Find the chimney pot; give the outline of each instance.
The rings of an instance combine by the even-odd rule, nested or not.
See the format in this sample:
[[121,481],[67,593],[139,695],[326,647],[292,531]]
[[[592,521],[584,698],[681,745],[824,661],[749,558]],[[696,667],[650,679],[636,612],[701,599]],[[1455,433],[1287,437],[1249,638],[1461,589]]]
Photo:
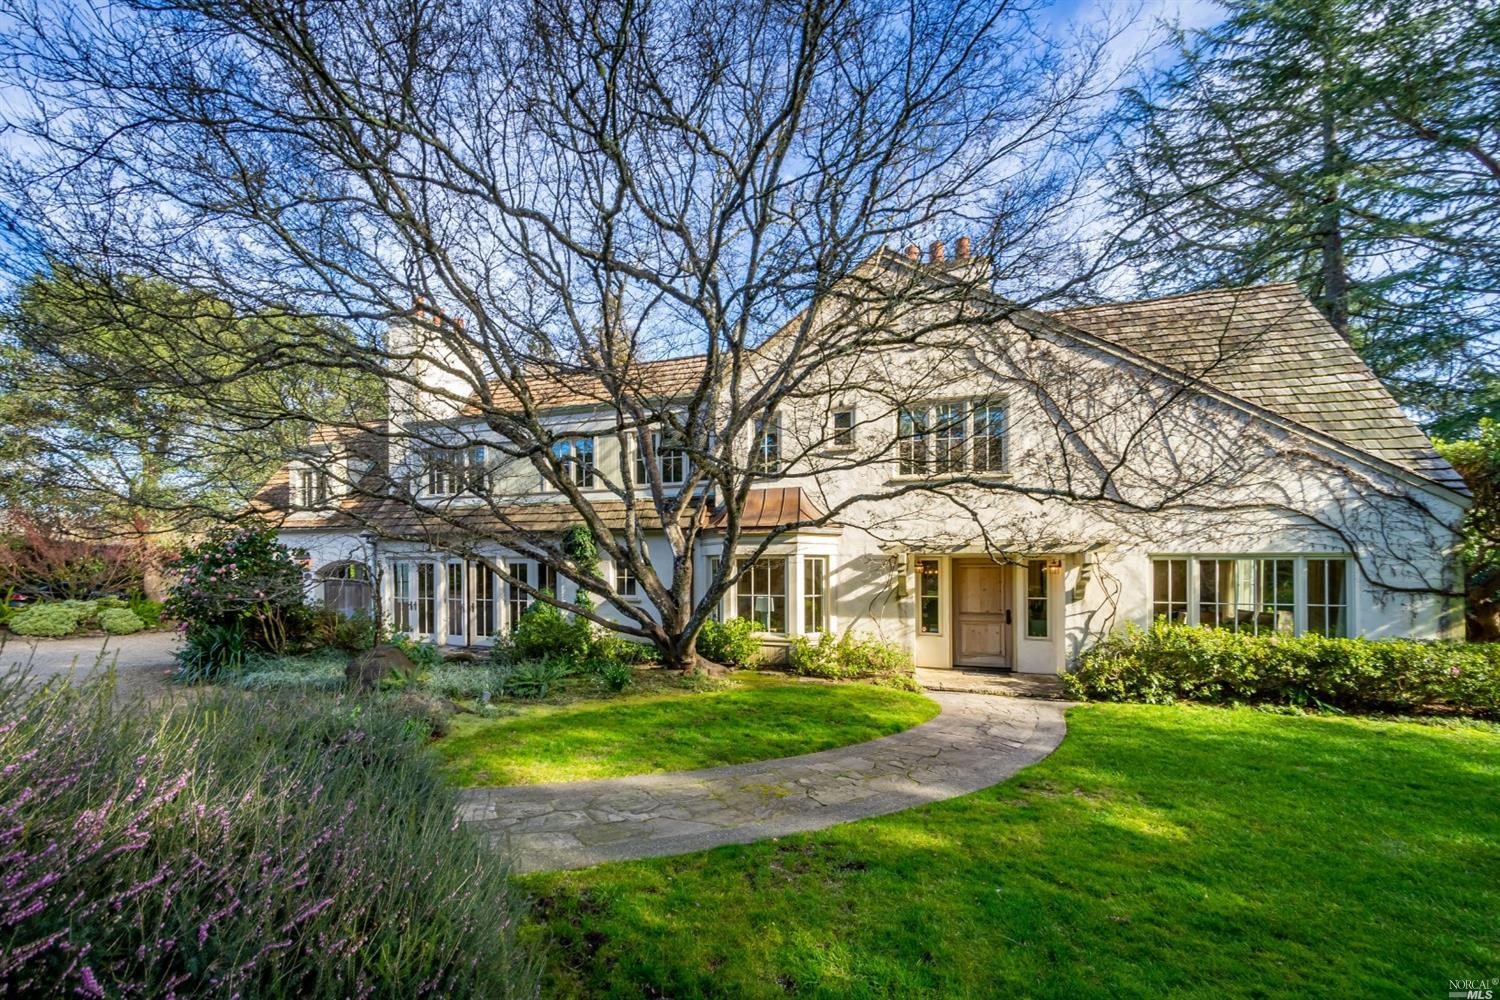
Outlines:
[[969,236],[960,236],[956,243],[955,253],[956,259],[965,260],[969,258],[971,254],[971,242]]
[[915,244],[909,244],[905,250],[906,257],[913,262],[919,261],[920,257],[920,248]]
[[930,262],[934,264],[938,264],[943,262],[945,258],[945,245],[941,240],[932,242],[930,250]]

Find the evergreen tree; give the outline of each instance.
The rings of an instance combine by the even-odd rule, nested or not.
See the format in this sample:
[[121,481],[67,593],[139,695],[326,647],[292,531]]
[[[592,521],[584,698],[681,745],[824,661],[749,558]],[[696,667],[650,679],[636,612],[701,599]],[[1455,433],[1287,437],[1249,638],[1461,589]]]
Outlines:
[[1500,146],[1500,11],[1468,0],[1231,0],[1225,20],[1209,30],[1175,35],[1179,61],[1125,94],[1120,121],[1121,152],[1113,175],[1116,207],[1143,219],[1130,241],[1140,257],[1143,290],[1154,293],[1220,285],[1294,279],[1394,392],[1441,434],[1463,433],[1500,404],[1497,357],[1500,343]]

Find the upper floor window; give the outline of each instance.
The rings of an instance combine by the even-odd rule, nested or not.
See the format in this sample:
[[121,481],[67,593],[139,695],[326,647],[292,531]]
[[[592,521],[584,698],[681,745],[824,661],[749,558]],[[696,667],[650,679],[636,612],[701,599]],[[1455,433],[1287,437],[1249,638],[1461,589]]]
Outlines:
[[756,445],[753,459],[755,471],[766,474],[778,474],[781,468],[780,423],[779,416],[774,414],[766,418],[757,419],[755,423],[755,437]]
[[290,497],[293,508],[310,509],[320,508],[327,504],[331,496],[330,477],[326,468],[299,466],[293,468],[290,473]]
[[594,487],[595,467],[595,442],[593,437],[579,437],[554,441],[551,451],[564,476],[576,486],[586,488]]
[[1006,424],[1003,404],[991,401],[953,401],[903,408],[898,411],[898,470],[901,475],[949,474],[967,471],[982,472],[1002,472],[1006,466]]
[[830,446],[835,449],[846,450],[855,447],[855,410],[851,407],[832,410],[830,417]]
[[[651,439],[663,485],[680,485],[686,481],[689,465],[687,452],[675,443],[671,436],[664,438],[661,432],[652,432]],[[645,454],[637,445],[635,461],[635,474],[637,485],[643,485],[649,483]]]
[[487,448],[481,444],[465,448],[437,448],[428,450],[423,456],[423,474],[421,480],[424,494],[428,496],[451,496],[464,491],[482,494],[490,492],[492,485],[492,469]]

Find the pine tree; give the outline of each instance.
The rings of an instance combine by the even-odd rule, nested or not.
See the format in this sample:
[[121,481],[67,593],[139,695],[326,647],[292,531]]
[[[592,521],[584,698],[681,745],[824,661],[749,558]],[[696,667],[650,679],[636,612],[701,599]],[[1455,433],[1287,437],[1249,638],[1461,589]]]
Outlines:
[[1121,153],[1113,177],[1116,208],[1142,220],[1130,237],[1144,291],[1161,292],[1228,284],[1294,279],[1401,399],[1441,433],[1461,433],[1500,405],[1500,323],[1495,306],[1500,277],[1500,12],[1465,0],[1409,4],[1393,0],[1232,0],[1225,20],[1209,30],[1174,36],[1179,61],[1125,94],[1120,121]]

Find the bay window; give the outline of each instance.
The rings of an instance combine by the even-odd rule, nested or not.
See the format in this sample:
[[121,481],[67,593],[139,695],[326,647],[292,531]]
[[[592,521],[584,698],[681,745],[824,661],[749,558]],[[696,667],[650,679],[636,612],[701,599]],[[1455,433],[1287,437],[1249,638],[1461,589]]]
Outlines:
[[739,617],[754,621],[763,632],[783,634],[787,631],[787,561],[786,557],[763,557],[751,563],[741,560],[738,565],[743,572],[736,585],[737,613]]
[[803,558],[803,616],[802,629],[804,633],[828,632],[828,558],[820,556]]

